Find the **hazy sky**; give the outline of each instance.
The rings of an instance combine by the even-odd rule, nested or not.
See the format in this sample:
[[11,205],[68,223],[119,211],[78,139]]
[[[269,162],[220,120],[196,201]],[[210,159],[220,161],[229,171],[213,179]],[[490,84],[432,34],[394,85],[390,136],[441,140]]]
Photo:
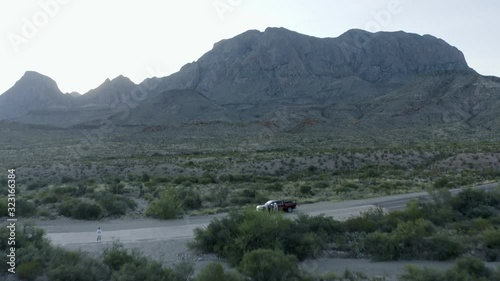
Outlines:
[[55,80],[63,92],[77,91],[83,93],[98,86],[107,78],[113,78],[121,74],[138,83],[148,77],[165,76],[178,70],[186,63],[194,61],[211,49],[214,43],[222,39],[229,38],[250,29],[264,30],[267,26],[282,27],[302,33],[319,37],[336,37],[349,29],[358,28],[373,31],[392,31],[401,30],[422,34],[431,34],[443,39],[463,51],[470,66],[481,74],[500,76],[500,30],[500,0],[480,0],[476,1],[448,0],[433,1],[427,0],[319,0],[315,1],[295,0],[134,0],[0,0],[0,93],[6,92],[27,70],[33,70],[49,76]]

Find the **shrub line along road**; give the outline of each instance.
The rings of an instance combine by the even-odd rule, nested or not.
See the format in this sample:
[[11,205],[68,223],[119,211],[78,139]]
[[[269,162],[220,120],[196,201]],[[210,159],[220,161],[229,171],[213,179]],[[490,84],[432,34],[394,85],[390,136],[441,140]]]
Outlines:
[[[123,219],[95,222],[67,220],[39,221],[35,224],[46,230],[48,238],[56,245],[63,245],[96,243],[96,230],[99,225],[103,230],[102,242],[111,242],[116,239],[125,244],[146,241],[155,241],[193,238],[193,230],[197,227],[205,227],[212,219],[224,217],[225,213],[215,215],[188,217],[176,220],[164,221],[149,219]],[[427,192],[414,193],[386,196],[367,199],[336,202],[327,201],[298,206],[294,213],[286,216],[295,217],[297,213],[304,213],[315,216],[322,214],[341,220],[358,215],[370,209],[380,207],[387,211],[391,211],[404,209],[407,203],[413,199],[429,197]],[[491,183],[473,187],[491,191],[499,183]],[[452,189],[451,194],[456,195],[462,189]]]

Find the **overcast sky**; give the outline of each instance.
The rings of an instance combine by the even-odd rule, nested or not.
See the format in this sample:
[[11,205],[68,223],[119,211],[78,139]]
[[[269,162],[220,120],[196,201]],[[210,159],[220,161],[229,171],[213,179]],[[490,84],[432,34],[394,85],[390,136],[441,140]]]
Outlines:
[[438,1],[422,0],[319,0],[315,1],[295,0],[135,0],[0,0],[0,93],[6,92],[27,70],[37,71],[54,79],[63,92],[85,92],[100,85],[106,78],[113,78],[121,74],[138,83],[148,77],[165,76],[179,70],[184,64],[194,61],[211,49],[214,43],[222,39],[229,38],[250,29],[263,30],[267,27],[283,27],[305,34],[320,37],[335,37],[352,28],[357,28],[373,31],[396,31],[400,30],[421,34],[430,34],[443,39],[463,51],[470,66],[481,74],[500,76],[500,38],[498,29],[500,25],[500,1],[494,0],[442,0]]

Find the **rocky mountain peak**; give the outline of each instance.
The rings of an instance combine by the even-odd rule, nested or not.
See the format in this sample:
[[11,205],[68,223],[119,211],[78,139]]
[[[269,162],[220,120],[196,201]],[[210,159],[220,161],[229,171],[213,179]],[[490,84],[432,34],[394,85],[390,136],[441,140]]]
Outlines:
[[39,73],[32,71],[28,71],[15,83],[16,84],[0,96],[0,118],[6,119],[13,118],[24,115],[32,109],[65,105],[70,104],[72,97],[64,95],[59,89],[56,82],[52,79]]

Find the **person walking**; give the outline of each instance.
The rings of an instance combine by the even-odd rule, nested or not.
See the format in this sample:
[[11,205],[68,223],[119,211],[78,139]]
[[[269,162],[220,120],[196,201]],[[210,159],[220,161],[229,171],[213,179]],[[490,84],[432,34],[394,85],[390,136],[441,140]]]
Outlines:
[[100,228],[99,226],[96,232],[97,236],[97,242],[101,242],[102,230]]

